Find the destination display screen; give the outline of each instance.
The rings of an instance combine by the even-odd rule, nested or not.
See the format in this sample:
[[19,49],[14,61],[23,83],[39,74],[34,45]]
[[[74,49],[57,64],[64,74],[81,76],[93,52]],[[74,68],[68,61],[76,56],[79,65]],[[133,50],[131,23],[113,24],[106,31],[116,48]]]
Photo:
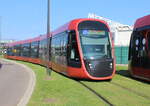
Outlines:
[[88,35],[93,36],[91,35],[95,36],[93,35],[99,35],[103,36],[106,35],[106,31],[102,30],[82,30],[82,35],[85,36],[90,36]]

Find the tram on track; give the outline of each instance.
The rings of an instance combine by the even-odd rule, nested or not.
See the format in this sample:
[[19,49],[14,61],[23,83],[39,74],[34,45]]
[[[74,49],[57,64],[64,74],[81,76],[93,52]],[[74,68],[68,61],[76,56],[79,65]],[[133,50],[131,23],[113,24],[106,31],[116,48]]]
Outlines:
[[111,80],[115,73],[115,66],[114,49],[114,45],[111,33],[109,27],[106,22],[96,19],[82,18],[84,19],[76,19],[71,21],[54,31],[47,35],[42,35],[38,37],[31,39],[16,42],[8,44],[7,54],[5,56],[6,58],[11,59],[20,60],[34,63],[46,66],[48,63],[48,67],[55,71],[63,74],[70,77],[82,79],[99,80]]
[[134,29],[132,35],[131,35],[129,51],[129,59],[128,57],[129,63],[129,71],[132,76],[136,78],[144,79],[145,80],[150,81],[150,15],[146,15],[148,16],[145,16],[141,18],[137,19],[134,25]]

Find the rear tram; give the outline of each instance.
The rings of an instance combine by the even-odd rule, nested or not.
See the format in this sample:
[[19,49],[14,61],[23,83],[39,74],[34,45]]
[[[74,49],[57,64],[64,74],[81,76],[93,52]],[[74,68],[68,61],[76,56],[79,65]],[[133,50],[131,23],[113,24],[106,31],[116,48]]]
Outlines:
[[133,33],[132,33],[130,41],[129,54],[129,71],[132,76],[136,78],[144,79],[145,80],[150,81],[150,15],[146,15],[148,16],[145,16],[136,20],[134,27]]
[[[101,80],[105,80],[112,79],[115,73],[115,67],[114,50],[114,46],[111,33],[107,23],[101,20],[93,19],[88,19],[84,18],[86,19],[76,19],[71,21],[63,26],[52,32],[48,35],[43,35],[36,38],[23,41],[16,42],[14,43],[8,44],[8,48],[7,53],[5,57],[7,58],[21,60],[30,62],[43,65],[49,64],[49,68],[50,68],[58,72],[70,77],[82,79]],[[48,57],[47,55],[47,51],[49,55]]]

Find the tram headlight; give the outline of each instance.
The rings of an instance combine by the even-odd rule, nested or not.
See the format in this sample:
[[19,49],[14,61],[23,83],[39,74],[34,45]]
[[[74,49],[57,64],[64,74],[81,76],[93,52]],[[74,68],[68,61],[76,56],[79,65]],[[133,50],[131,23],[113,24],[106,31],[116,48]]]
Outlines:
[[109,66],[112,70],[113,67],[113,64],[111,62]]
[[89,64],[90,69],[93,69],[94,68],[92,64]]

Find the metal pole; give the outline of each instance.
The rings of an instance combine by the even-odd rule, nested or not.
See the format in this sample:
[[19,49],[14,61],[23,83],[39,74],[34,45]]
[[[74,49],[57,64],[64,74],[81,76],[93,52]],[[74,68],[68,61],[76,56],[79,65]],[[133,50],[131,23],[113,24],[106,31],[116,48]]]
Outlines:
[[48,0],[47,3],[47,34],[51,33],[50,32],[50,19],[49,21],[50,17],[50,0]]
[[50,59],[49,53],[50,49],[49,51],[50,47],[49,49],[50,41],[48,38],[50,33],[50,0],[48,0],[47,3],[47,65],[46,70],[48,75],[50,76],[51,74],[51,69],[49,69],[49,57]]

